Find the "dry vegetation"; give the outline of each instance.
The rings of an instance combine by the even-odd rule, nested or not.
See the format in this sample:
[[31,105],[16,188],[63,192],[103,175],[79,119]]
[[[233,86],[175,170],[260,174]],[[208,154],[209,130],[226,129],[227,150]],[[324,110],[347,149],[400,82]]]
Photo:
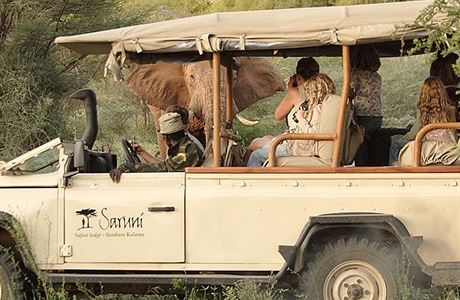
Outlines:
[[[100,133],[96,148],[107,143],[118,149],[120,137],[134,138],[148,144],[148,148],[155,149],[155,132],[143,103],[131,95],[125,84],[117,84],[101,78],[103,58],[85,58],[55,46],[52,42],[55,36],[79,33],[121,26],[134,23],[169,19],[212,11],[258,9],[364,3],[381,1],[328,0],[320,1],[275,0],[253,1],[238,0],[192,1],[166,0],[161,1],[137,0],[96,0],[87,5],[88,1],[74,0],[38,1],[6,0],[0,3],[0,65],[0,151],[0,160],[6,160],[58,136],[71,140],[80,136],[83,129],[84,116],[82,108],[66,99],[71,92],[83,86],[93,87],[98,94],[100,126]],[[429,59],[425,56],[416,57],[384,59],[380,72],[383,79],[383,89],[382,93],[386,126],[403,126],[414,116],[416,100],[420,84],[428,73]],[[248,281],[235,286],[214,288],[183,288],[185,299],[288,299],[295,296],[295,292],[272,286],[266,288]],[[273,120],[273,111],[283,94],[277,94],[259,102],[243,113],[248,118],[261,121],[256,127],[248,128],[237,125],[237,129],[247,142],[257,136],[281,133],[284,129],[284,124]],[[60,289],[46,289],[46,293],[37,293],[38,299],[124,299],[179,299],[174,295],[159,295],[155,290],[146,295],[97,295],[82,286],[80,296],[72,296]],[[438,299],[459,300],[458,290],[420,290],[412,286],[407,278],[403,279],[401,299]],[[318,58],[322,71],[331,76],[336,83],[340,84],[341,72],[340,60],[333,58]],[[286,78],[293,73],[296,59],[272,59]],[[459,9],[449,11],[454,23],[458,22]],[[433,36],[430,46],[438,39],[447,39],[446,35]],[[458,51],[458,38],[452,44],[452,51]],[[444,26],[439,29],[446,31],[448,27]],[[454,31],[451,36],[458,37]]]

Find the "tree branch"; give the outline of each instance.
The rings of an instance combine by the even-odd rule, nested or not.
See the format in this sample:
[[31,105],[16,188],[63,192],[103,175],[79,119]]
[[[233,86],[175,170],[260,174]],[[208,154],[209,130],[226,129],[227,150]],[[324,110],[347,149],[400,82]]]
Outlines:
[[58,31],[59,31],[62,20],[61,20],[68,5],[69,1],[67,0],[65,0],[62,7],[59,11],[57,16],[55,20],[56,23],[54,32],[53,37],[49,41],[43,54],[43,57],[46,57],[48,54],[51,48],[52,44],[57,36]]

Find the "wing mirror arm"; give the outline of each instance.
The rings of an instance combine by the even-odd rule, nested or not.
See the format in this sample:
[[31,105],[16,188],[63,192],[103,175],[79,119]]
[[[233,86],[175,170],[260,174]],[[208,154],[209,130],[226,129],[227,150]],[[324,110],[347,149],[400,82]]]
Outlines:
[[77,170],[73,170],[75,171],[71,171],[65,172],[63,176],[65,180],[67,180],[79,173],[79,171]]
[[64,173],[63,178],[63,182],[65,187],[68,187],[69,186],[69,182],[70,178],[71,178],[80,172],[77,170],[73,170],[75,171],[69,171]]
[[85,143],[80,140],[75,142],[74,146],[73,157],[73,169],[75,170],[65,172],[63,176],[64,180],[64,185],[68,187],[68,183],[69,179],[79,173],[80,171],[85,169],[86,158]]

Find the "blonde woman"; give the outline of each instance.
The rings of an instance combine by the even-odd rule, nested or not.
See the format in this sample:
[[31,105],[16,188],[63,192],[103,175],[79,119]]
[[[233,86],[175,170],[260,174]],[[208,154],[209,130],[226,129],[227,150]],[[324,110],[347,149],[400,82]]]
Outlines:
[[[308,99],[308,105],[300,106],[296,114],[297,118],[299,121],[295,130],[298,133],[318,133],[320,120],[322,103],[328,95],[335,93],[335,87],[331,79],[326,74],[319,74],[307,80],[304,84],[304,90],[306,99]],[[289,155],[300,156],[314,156],[318,155],[315,145],[316,145],[316,141],[310,140],[288,140],[287,145]]]
[[[317,133],[319,129],[319,123],[321,112],[321,105],[327,95],[335,93],[335,87],[331,79],[327,75],[319,73],[306,80],[302,85],[302,89],[305,102],[298,106],[293,114],[296,118],[296,127],[291,131],[299,133]],[[277,146],[276,156],[316,156],[315,141],[295,140],[291,140]],[[263,162],[268,158],[268,148],[271,143],[267,143],[265,147],[258,149],[251,153],[247,166],[255,167],[262,166]]]
[[[456,118],[457,122],[460,122],[460,94],[456,94],[460,89],[458,86],[460,81],[460,77],[455,74],[453,67],[458,59],[458,54],[452,53],[444,57],[440,56],[434,61],[432,63],[430,67],[430,76],[439,78],[444,85],[451,104],[457,110]],[[397,164],[400,151],[407,143],[414,140],[420,128],[420,118],[419,111],[417,111],[417,116],[415,122],[409,131],[404,135],[395,135],[391,137],[391,143],[389,151],[389,164],[393,165]]]
[[[319,74],[319,64],[311,57],[307,57],[299,60],[296,67],[296,73],[290,77],[288,84],[288,92],[278,105],[275,111],[274,116],[277,121],[285,119],[288,126],[288,131],[293,132],[297,126],[298,121],[296,115],[298,108],[305,103],[306,100],[304,90],[304,82],[314,76]],[[261,167],[268,157],[268,154],[271,141],[274,137],[271,135],[266,135],[266,136],[254,139],[248,147],[244,156],[244,160],[249,167]],[[284,156],[289,155],[285,147],[277,147],[277,156]]]
[[[418,110],[420,117],[420,129],[429,124],[437,123],[456,122],[456,110],[450,101],[444,85],[441,80],[435,77],[429,77],[424,82],[422,86],[417,104]],[[423,140],[422,149],[421,165],[438,164],[450,165],[458,159],[460,155],[457,145],[457,138],[455,130],[451,129],[440,129],[429,132]],[[401,150],[400,157],[400,165],[405,166],[413,164],[413,152],[414,142],[410,142]]]

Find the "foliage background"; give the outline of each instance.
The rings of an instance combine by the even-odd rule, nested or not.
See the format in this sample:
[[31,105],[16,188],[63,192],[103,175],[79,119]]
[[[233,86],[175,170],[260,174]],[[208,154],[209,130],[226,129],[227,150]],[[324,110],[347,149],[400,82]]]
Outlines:
[[[153,22],[209,12],[354,4],[380,2],[365,0],[264,0],[258,1],[236,0],[206,0],[202,1],[158,0],[5,0],[0,3],[0,126],[0,160],[8,160],[55,137],[72,140],[81,136],[85,121],[81,104],[68,98],[73,91],[83,87],[94,88],[97,94],[100,129],[96,147],[107,144],[117,151],[121,137],[135,138],[155,152],[155,130],[144,104],[132,95],[124,83],[114,83],[111,78],[103,79],[104,56],[83,57],[52,43],[56,36],[88,32],[140,23]],[[428,74],[429,59],[423,56],[419,57],[391,58],[382,59],[381,73],[383,80],[382,95],[385,114],[385,126],[403,126],[414,116],[416,100],[420,83]],[[261,121],[257,126],[250,128],[236,125],[237,130],[245,137],[246,143],[255,137],[267,134],[276,134],[284,131],[284,124],[273,119],[273,110],[284,94],[280,93],[263,100],[243,112],[244,116]],[[341,81],[341,61],[337,58],[318,58],[322,71],[330,76],[338,86]],[[297,59],[271,58],[272,62],[280,68],[286,79],[293,73]]]
[[[120,137],[136,138],[144,143],[148,141],[148,148],[155,149],[155,130],[144,104],[130,93],[125,84],[102,78],[105,56],[91,57],[80,56],[53,44],[54,37],[88,32],[140,23],[160,21],[210,12],[356,4],[382,2],[370,0],[205,0],[201,1],[187,0],[1,0],[0,5],[0,160],[8,160],[57,136],[70,140],[80,137],[84,128],[84,113],[80,104],[69,100],[68,96],[74,91],[83,87],[93,88],[98,95],[99,107],[100,131],[96,147],[107,143],[118,149]],[[382,95],[385,114],[385,126],[403,126],[414,116],[416,99],[421,82],[428,75],[429,55],[415,57],[383,58],[380,73],[383,79]],[[443,54],[459,51],[460,36],[454,28],[458,28],[460,17],[459,0],[435,0],[434,6],[419,18],[418,23],[434,30],[430,38],[419,43],[418,47],[422,49],[442,48]],[[278,93],[272,97],[262,100],[243,113],[246,117],[259,120],[259,124],[252,128],[236,126],[247,141],[265,134],[276,134],[284,131],[284,124],[273,120],[273,111],[284,94]],[[272,299],[271,295],[255,286],[238,287],[228,289],[226,296],[217,299],[244,299],[249,295],[255,299]],[[341,81],[341,61],[337,58],[318,58],[322,71],[327,74],[339,85]],[[272,62],[279,67],[286,79],[294,72],[296,59],[272,58]],[[447,17],[444,23],[433,26],[429,23],[431,17],[438,12],[446,13]],[[66,299],[68,295],[63,291],[57,291],[55,295],[46,295],[47,299]],[[121,296],[103,297],[89,294],[87,298],[104,299],[133,299]],[[408,291],[404,299],[429,299],[428,295],[412,297],[414,291]],[[177,299],[157,296],[138,299]],[[448,293],[443,299],[460,299],[452,294]],[[194,298],[189,293],[187,299]]]

